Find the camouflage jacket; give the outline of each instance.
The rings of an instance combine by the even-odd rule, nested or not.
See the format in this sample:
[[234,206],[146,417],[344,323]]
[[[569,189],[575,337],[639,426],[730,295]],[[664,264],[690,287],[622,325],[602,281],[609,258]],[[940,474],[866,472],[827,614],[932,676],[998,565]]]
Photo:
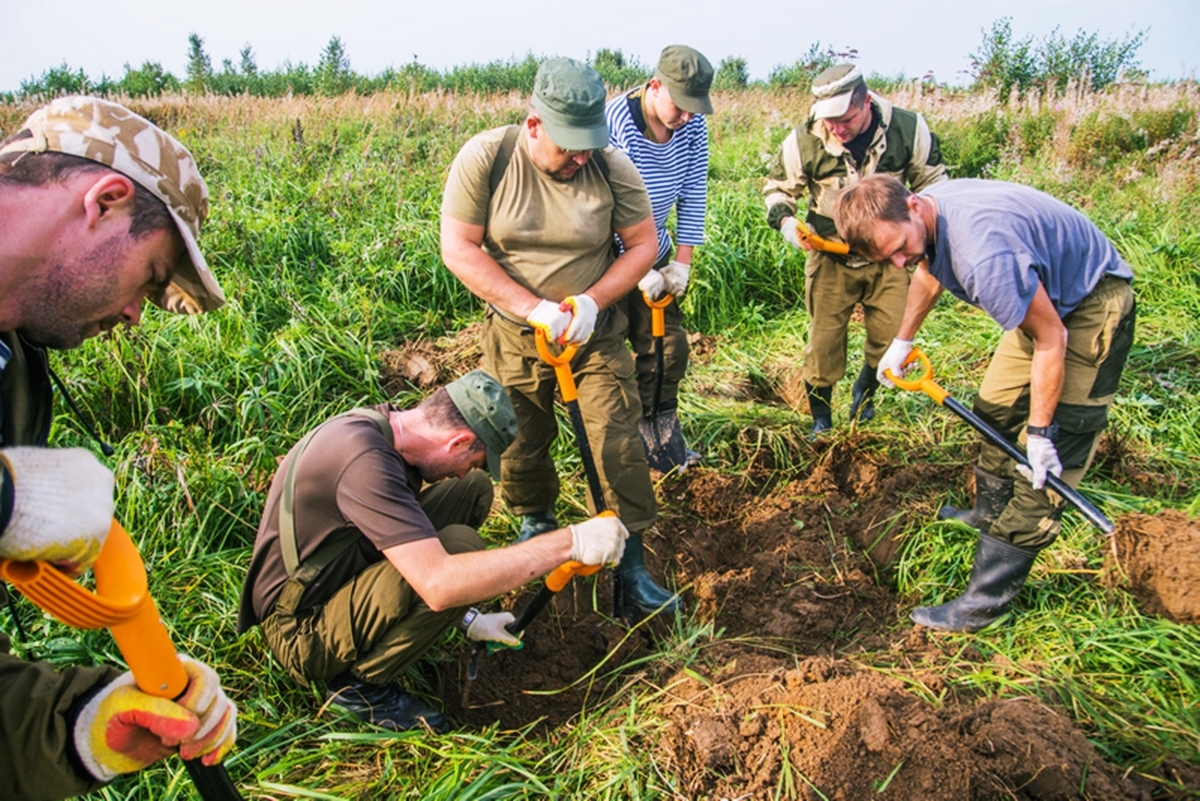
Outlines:
[[[825,238],[839,241],[832,215],[837,191],[853,185],[872,174],[891,174],[903,182],[915,193],[930,185],[948,179],[937,139],[919,113],[897,107],[871,92],[871,103],[880,121],[860,171],[846,148],[831,134],[822,122],[811,118],[785,138],[773,160],[764,190],[769,225],[778,230],[782,219],[797,214],[797,202],[806,191],[810,196],[806,221],[810,228]],[[861,266],[866,260],[852,255],[846,261],[852,266]]]

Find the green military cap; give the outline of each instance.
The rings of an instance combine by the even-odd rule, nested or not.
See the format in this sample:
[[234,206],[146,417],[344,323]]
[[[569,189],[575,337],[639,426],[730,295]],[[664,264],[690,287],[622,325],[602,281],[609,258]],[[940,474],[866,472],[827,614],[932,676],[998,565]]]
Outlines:
[[602,79],[592,67],[570,58],[553,58],[542,63],[536,75],[532,103],[539,114],[552,142],[565,150],[595,150],[609,145],[609,133],[605,117],[606,90]]
[[483,370],[474,370],[446,386],[452,401],[476,435],[486,445],[488,468],[493,478],[499,480],[501,454],[510,446],[517,436],[517,422],[514,408],[506,391],[497,380]]
[[127,176],[164,203],[186,246],[174,273],[169,287],[149,299],[168,311],[187,314],[214,310],[225,303],[223,292],[210,271],[196,241],[208,210],[208,190],[189,151],[177,140],[141,116],[116,103],[94,97],[74,96],[59,98],[31,114],[15,135],[0,147],[0,154],[19,152],[43,153],[58,152],[95,161]]
[[685,112],[709,114],[713,112],[709,92],[714,76],[713,68],[707,58],[693,48],[682,45],[670,45],[661,52],[655,76],[667,88],[673,104]]
[[812,92],[817,99],[812,109],[814,119],[823,119],[840,117],[848,111],[852,93],[856,87],[866,84],[858,65],[849,64],[841,64],[824,70],[813,79]]

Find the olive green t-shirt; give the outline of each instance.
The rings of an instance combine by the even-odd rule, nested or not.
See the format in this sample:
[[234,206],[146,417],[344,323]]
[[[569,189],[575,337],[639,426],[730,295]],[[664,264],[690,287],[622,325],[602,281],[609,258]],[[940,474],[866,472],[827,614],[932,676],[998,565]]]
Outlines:
[[506,129],[502,127],[477,134],[462,147],[451,166],[440,213],[469,224],[486,226],[483,247],[516,282],[541,298],[557,302],[591,288],[613,262],[613,231],[636,224],[652,215],[650,201],[643,180],[629,157],[618,149],[606,148],[603,152],[610,173],[607,181],[592,158],[568,181],[560,181],[540,171],[530,159],[525,132],[519,135],[505,174],[489,198],[489,178],[495,156]]
[[[417,501],[422,484],[419,472],[404,460],[370,417],[354,416],[329,420],[313,436],[294,475],[294,522],[300,562],[309,558],[325,543],[349,530],[363,535],[328,565],[307,589],[300,604],[301,609],[326,602],[333,593],[370,565],[383,559],[382,550],[438,534]],[[257,624],[271,612],[288,578],[280,544],[279,511],[284,481],[295,447],[280,464],[270,488],[242,595],[238,624],[239,633]],[[387,403],[374,407],[385,414],[394,409]]]

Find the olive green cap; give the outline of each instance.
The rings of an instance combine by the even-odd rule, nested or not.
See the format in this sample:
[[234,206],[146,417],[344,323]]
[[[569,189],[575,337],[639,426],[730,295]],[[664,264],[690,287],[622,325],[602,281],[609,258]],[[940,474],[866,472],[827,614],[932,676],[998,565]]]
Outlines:
[[667,88],[672,101],[681,110],[692,113],[712,114],[713,110],[709,94],[714,75],[713,69],[706,57],[693,48],[682,45],[670,45],[661,52],[655,76]]
[[608,147],[609,133],[605,117],[606,88],[600,76],[592,67],[570,58],[553,58],[541,63],[536,76],[532,103],[538,112],[552,142],[564,150],[590,151]]
[[486,446],[488,469],[493,478],[499,480],[501,455],[517,437],[517,421],[514,408],[504,387],[494,378],[483,370],[475,370],[445,386],[451,399],[472,430]]

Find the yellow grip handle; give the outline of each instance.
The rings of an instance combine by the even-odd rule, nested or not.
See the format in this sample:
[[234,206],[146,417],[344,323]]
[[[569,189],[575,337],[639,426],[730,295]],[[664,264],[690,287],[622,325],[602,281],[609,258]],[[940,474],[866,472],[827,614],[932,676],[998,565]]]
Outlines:
[[643,290],[642,294],[644,301],[652,311],[652,336],[657,337],[665,336],[665,309],[674,300],[674,296],[669,294],[665,294],[656,301],[651,299]]
[[905,368],[919,360],[924,367],[924,371],[915,378],[898,377],[890,369],[885,371],[886,377],[894,383],[897,388],[909,391],[923,391],[942,406],[949,393],[933,380],[933,369],[930,359],[918,348],[913,348],[910,352],[903,365]]
[[[588,576],[597,572],[604,566],[600,565],[587,565],[578,561],[572,560],[559,566],[546,578],[546,586],[554,593],[560,592],[575,575]],[[616,513],[611,510],[604,510],[597,517],[616,517]]]
[[797,217],[796,222],[796,229],[798,237],[816,250],[834,254],[845,255],[849,253],[849,244],[829,240],[813,232]]
[[150,695],[167,698],[177,698],[187,686],[188,678],[148,590],[144,563],[125,529],[114,519],[105,543],[93,568],[96,585],[95,592],[88,591],[46,562],[0,560],[0,576],[7,580],[44,611],[71,627],[85,629],[109,628],[140,689]]
[[550,352],[545,333],[540,328],[535,330],[536,344],[539,355],[542,359],[554,368],[564,403],[568,403],[577,400],[577,389],[570,366],[570,362],[577,350],[577,346],[573,344],[564,346],[560,355],[556,357]]

